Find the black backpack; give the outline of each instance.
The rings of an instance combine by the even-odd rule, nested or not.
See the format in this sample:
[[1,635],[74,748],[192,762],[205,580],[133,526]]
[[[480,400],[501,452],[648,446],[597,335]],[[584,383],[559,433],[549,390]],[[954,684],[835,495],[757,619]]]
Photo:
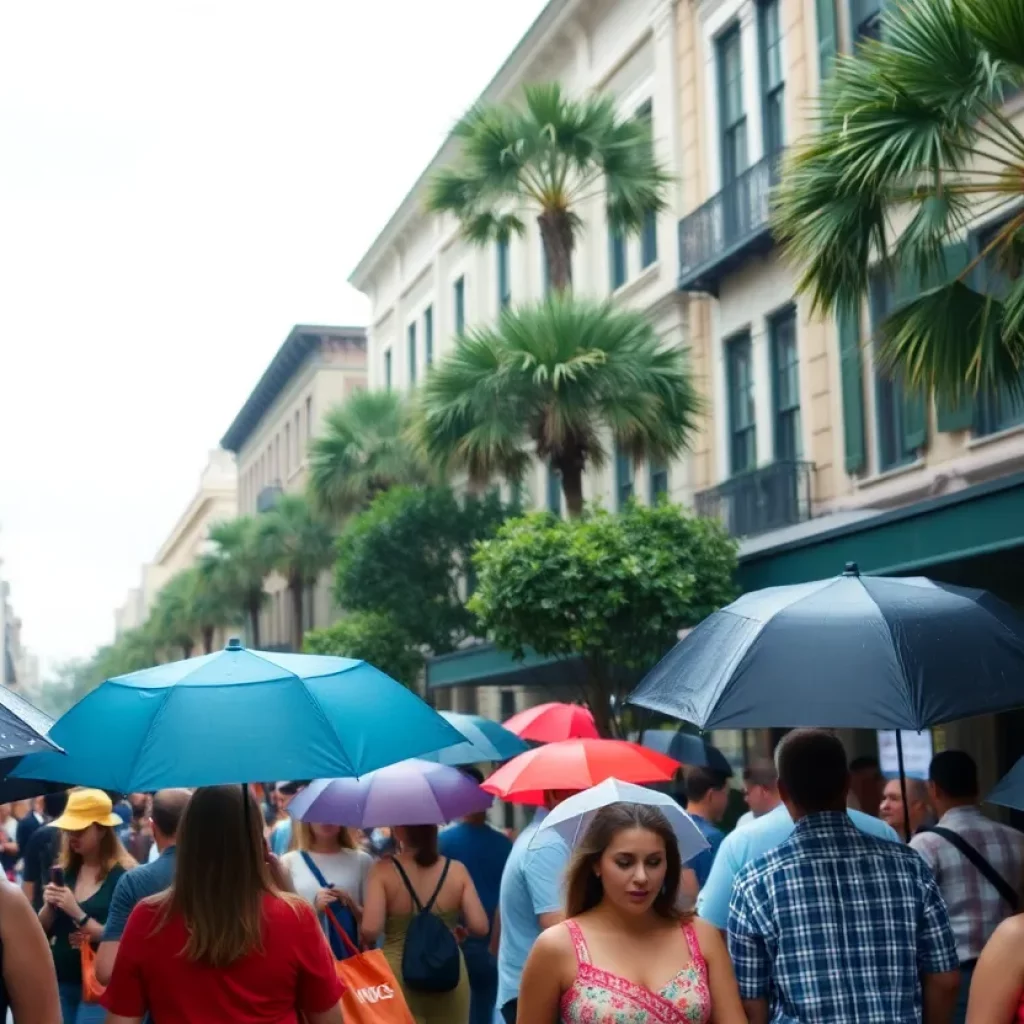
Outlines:
[[433,907],[448,875],[451,859],[446,859],[437,885],[426,906],[422,905],[399,861],[395,858],[393,862],[417,910],[407,928],[402,959],[402,980],[410,989],[436,993],[453,991],[459,985],[461,970],[459,945],[452,931],[440,917],[433,913]]

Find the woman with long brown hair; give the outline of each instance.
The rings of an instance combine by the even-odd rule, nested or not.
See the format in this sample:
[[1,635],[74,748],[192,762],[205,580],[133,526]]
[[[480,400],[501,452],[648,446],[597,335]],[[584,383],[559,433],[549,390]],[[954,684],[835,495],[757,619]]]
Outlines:
[[417,1024],[468,1024],[470,1008],[470,985],[460,952],[456,984],[448,990],[430,990],[411,986],[405,968],[405,952],[408,929],[422,907],[435,914],[453,931],[461,935],[460,917],[468,934],[481,937],[489,933],[489,921],[467,870],[462,863],[440,856],[437,825],[400,826],[393,830],[399,845],[396,855],[374,865],[369,876],[362,921],[363,939],[370,945],[375,944],[382,932],[385,936],[384,953],[404,992],[408,1006]]
[[61,856],[43,891],[43,905],[38,917],[51,942],[51,949],[59,986],[63,1024],[102,1024],[106,1016],[101,1006],[82,1002],[82,943],[97,945],[101,939],[117,880],[136,863],[126,852],[114,830],[123,822],[113,811],[111,799],[102,790],[78,789],[70,792],[64,813],[51,824],[63,833]]
[[747,1024],[725,943],[716,928],[679,909],[678,893],[682,869],[676,836],[662,812],[647,805],[616,803],[603,808],[596,815],[576,851],[567,874],[566,921],[545,931],[535,944],[525,966],[518,1005],[519,1024],[560,1021],[564,1024],[624,1024],[641,1018],[651,1024]]
[[281,891],[264,839],[262,815],[254,799],[239,785],[202,788],[193,793],[179,826],[174,883],[170,891],[139,903],[128,920],[104,1002],[110,1013],[106,1024],[138,1024],[148,1012],[156,1022],[183,1024],[298,1024],[342,1024],[339,1003],[341,991],[332,957],[312,908],[297,896]]

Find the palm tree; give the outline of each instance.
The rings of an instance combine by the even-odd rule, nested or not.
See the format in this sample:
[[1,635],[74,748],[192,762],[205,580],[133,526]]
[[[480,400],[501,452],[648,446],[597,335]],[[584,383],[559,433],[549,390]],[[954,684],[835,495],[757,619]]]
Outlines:
[[324,419],[323,431],[312,443],[310,449],[310,490],[317,508],[329,516],[339,518],[365,508],[376,495],[396,485],[415,485],[425,483],[429,474],[406,438],[407,408],[397,392],[359,390],[329,411]]
[[158,646],[164,648],[180,648],[183,658],[191,657],[195,644],[195,639],[201,628],[196,601],[195,573],[191,570],[184,570],[171,578],[158,593],[147,625]]
[[[826,313],[857,310],[876,270],[908,276],[914,298],[887,319],[879,339],[878,358],[886,368],[898,371],[911,388],[931,391],[954,403],[967,393],[1003,385],[1019,391],[1024,360],[1024,279],[1019,275],[1024,244],[1024,135],[1001,109],[1003,97],[1024,78],[1024,5],[1018,0],[917,0],[896,5],[884,20],[882,41],[862,43],[855,56],[839,58],[822,94],[817,115],[818,131],[798,147],[786,167],[776,201],[776,232],[801,270],[799,289],[810,294],[816,311]],[[977,291],[974,270],[981,262],[1007,271],[1012,283],[1002,299]],[[973,255],[962,244],[969,222],[1005,218]]]
[[614,97],[599,95],[570,99],[557,83],[526,86],[523,106],[476,105],[457,123],[452,134],[462,145],[461,159],[456,166],[441,170],[431,181],[427,205],[435,212],[450,212],[460,220],[465,236],[476,245],[524,233],[527,215],[536,216],[540,228],[550,286],[558,292],[571,287],[573,250],[582,226],[581,205],[594,195],[605,194],[610,227],[625,234],[640,232],[647,217],[665,208],[664,190],[671,179],[654,157],[648,118],[619,118]]
[[582,476],[588,466],[600,467],[608,457],[602,437],[609,430],[619,450],[637,459],[666,460],[686,448],[701,407],[684,350],[663,345],[650,322],[640,312],[557,294],[542,303],[506,311],[495,327],[478,329],[459,339],[453,352],[427,377],[421,392],[416,429],[426,454],[444,471],[465,470],[473,481],[486,481],[493,473],[518,478],[534,454],[560,473],[568,513],[576,517],[583,511]]
[[266,513],[259,523],[263,546],[271,565],[286,579],[293,609],[293,644],[295,651],[301,651],[304,632],[303,618],[305,590],[316,583],[321,573],[332,565],[334,560],[334,537],[330,527],[305,498],[294,493],[281,496],[272,510]]
[[216,580],[216,587],[223,596],[227,616],[245,616],[248,620],[250,645],[257,649],[260,645],[260,612],[265,601],[264,580],[271,570],[271,564],[263,544],[259,523],[253,517],[240,517],[233,520],[217,523],[211,528],[209,536],[212,548],[200,561],[200,571]]

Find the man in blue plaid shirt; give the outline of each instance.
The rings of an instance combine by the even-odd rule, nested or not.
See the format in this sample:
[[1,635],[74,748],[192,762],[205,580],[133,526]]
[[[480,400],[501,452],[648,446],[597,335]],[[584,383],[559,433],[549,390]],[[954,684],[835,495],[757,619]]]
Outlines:
[[860,833],[845,813],[849,778],[845,751],[835,734],[822,730],[795,730],[782,739],[776,754],[780,793],[796,825],[793,834],[778,847],[747,865],[736,878],[729,910],[728,944],[750,1024],[948,1024],[957,997],[959,961],[946,907],[926,863],[911,848]]

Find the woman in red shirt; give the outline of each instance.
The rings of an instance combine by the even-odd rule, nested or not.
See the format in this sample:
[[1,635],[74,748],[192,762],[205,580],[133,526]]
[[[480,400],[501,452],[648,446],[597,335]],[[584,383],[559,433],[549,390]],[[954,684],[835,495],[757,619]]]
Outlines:
[[148,1012],[155,1024],[259,1024],[343,1024],[339,1006],[342,988],[336,976],[334,960],[312,908],[296,896],[282,892],[272,880],[262,833],[262,817],[254,801],[237,786],[197,789],[185,810],[178,834],[174,885],[168,892],[141,902],[129,916],[103,1003],[109,1011],[108,1024],[138,1024]]

